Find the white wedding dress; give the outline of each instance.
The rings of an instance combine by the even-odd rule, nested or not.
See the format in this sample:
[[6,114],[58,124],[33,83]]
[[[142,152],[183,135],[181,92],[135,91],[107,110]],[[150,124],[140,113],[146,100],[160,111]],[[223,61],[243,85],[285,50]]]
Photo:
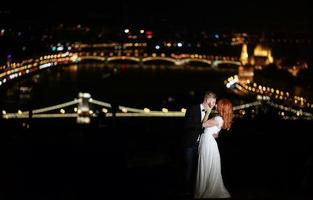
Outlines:
[[219,126],[216,126],[205,128],[204,133],[200,137],[199,145],[198,150],[199,155],[198,156],[198,162],[195,193],[195,198],[230,198],[230,195],[224,185],[221,173],[220,155],[217,143],[212,134],[218,133],[221,129],[223,122],[223,117],[217,116],[213,118],[218,121]]

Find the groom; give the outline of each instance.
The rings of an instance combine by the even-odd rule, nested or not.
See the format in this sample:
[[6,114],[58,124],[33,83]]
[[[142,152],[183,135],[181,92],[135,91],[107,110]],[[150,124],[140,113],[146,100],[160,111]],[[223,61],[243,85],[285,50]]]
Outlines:
[[185,187],[186,193],[193,194],[193,189],[195,178],[197,162],[198,156],[197,157],[198,149],[198,140],[199,136],[203,133],[202,120],[206,112],[210,113],[216,102],[216,94],[209,91],[204,94],[203,101],[201,104],[191,106],[187,110],[185,116],[185,133],[183,139],[183,143],[185,162]]

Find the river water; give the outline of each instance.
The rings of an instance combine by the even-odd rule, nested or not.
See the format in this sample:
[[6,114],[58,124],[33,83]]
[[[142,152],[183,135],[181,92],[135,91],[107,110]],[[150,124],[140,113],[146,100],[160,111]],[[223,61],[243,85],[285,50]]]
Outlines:
[[[183,118],[105,118],[100,120],[94,119],[90,125],[77,125],[75,119],[58,119],[8,120],[0,119],[1,164],[4,169],[0,174],[0,199],[107,199],[145,198],[152,199],[189,199],[182,195],[183,157],[181,142],[183,131]],[[192,103],[200,102],[204,91],[209,89],[215,91],[219,97],[228,97],[237,105],[247,100],[233,94],[225,88],[223,81],[236,71],[201,70],[197,68],[193,70],[162,66],[145,66],[116,64],[105,66],[100,63],[82,63],[77,65],[59,66],[11,83],[1,89],[1,106],[9,111],[23,110],[29,107],[39,108],[69,101],[77,98],[78,92],[89,92],[94,99],[116,103],[130,107],[160,109],[164,107],[177,110]],[[300,197],[312,198],[311,186],[312,180],[312,137],[310,131],[313,127],[312,121],[281,120],[269,115],[252,118],[236,118],[230,133],[222,132],[217,140],[221,156],[223,180],[234,199],[272,199]],[[32,87],[30,94],[21,93],[20,87]],[[31,123],[29,128],[24,123]]]
[[[236,74],[236,70],[219,71],[207,69],[202,70],[196,67],[192,68],[178,68],[174,66],[146,66],[122,64],[113,64],[105,65],[102,63],[81,63],[76,65],[58,66],[54,68],[44,70],[39,73],[8,84],[5,88],[1,88],[1,102],[3,109],[15,112],[19,109],[24,110],[29,108],[30,103],[34,109],[54,105],[73,100],[78,97],[78,92],[87,92],[91,94],[92,98],[106,102],[111,102],[130,107],[161,109],[164,107],[175,110],[179,110],[184,107],[192,103],[197,103],[201,101],[203,93],[207,90],[211,90],[217,93],[218,97],[230,97],[235,100],[239,98],[234,96],[226,88],[223,81],[232,75]],[[21,92],[21,88],[25,86],[31,88],[31,92],[26,94]]]

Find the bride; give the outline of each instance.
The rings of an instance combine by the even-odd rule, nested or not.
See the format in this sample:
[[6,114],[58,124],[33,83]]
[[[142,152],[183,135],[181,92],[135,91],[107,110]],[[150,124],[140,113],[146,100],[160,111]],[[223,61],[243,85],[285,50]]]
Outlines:
[[197,175],[196,179],[195,198],[230,198],[230,195],[224,185],[221,173],[221,169],[220,156],[218,147],[217,143],[215,139],[216,135],[215,134],[219,132],[221,128],[229,130],[231,126],[233,116],[233,112],[232,103],[227,99],[222,99],[217,102],[217,107],[218,115],[208,120],[208,112],[206,113],[202,122],[203,127],[205,127],[204,132],[200,138],[198,150],[199,154],[198,159]]

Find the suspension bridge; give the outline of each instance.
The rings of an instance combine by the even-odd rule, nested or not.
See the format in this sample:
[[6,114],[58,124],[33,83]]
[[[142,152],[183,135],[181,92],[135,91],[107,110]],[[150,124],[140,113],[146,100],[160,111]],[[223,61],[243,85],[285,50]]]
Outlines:
[[[166,108],[162,108],[162,110],[152,110],[148,108],[137,108],[120,105],[116,106],[116,110],[111,103],[93,99],[89,93],[79,93],[78,98],[67,102],[47,107],[26,111],[18,110],[17,112],[7,113],[4,109],[2,112],[2,119],[37,118],[76,118],[78,123],[90,123],[90,119],[99,115],[98,111],[105,115],[105,117],[184,117],[186,112],[186,108],[182,108],[178,111],[170,111]],[[234,111],[248,108],[261,105],[260,100],[255,102],[249,103],[236,106],[233,107]],[[91,109],[92,105],[99,106],[96,110]]]

